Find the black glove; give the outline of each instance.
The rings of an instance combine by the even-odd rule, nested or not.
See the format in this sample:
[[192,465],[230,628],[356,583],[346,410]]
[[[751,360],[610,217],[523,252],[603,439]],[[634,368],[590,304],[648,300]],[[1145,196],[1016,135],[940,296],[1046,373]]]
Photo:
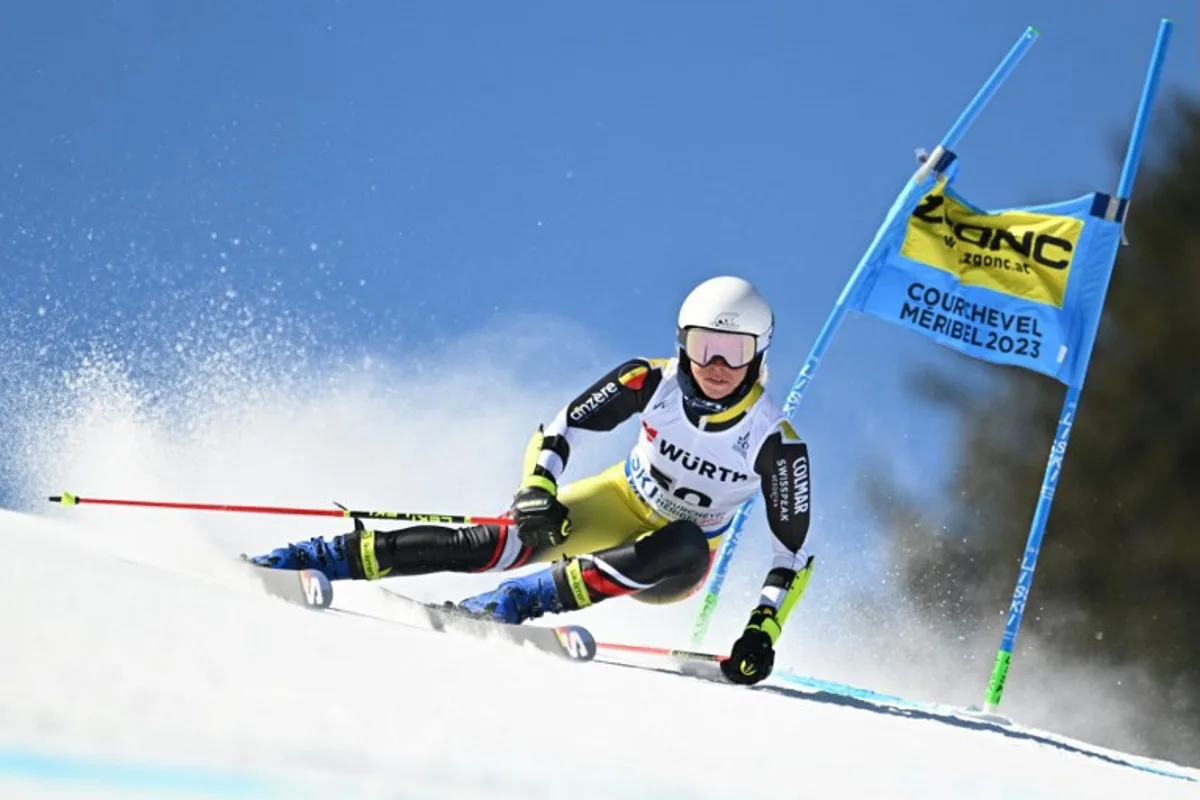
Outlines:
[[513,505],[513,518],[518,527],[518,534],[523,544],[536,548],[561,544],[570,532],[570,523],[568,510],[553,493],[540,486],[527,486],[520,489],[516,494]]
[[747,685],[754,684],[768,677],[772,671],[775,654],[773,645],[775,640],[771,632],[778,636],[779,627],[775,619],[775,610],[769,606],[759,606],[751,615],[750,620],[739,639],[733,644],[729,658],[720,662],[720,667],[725,676],[733,683]]

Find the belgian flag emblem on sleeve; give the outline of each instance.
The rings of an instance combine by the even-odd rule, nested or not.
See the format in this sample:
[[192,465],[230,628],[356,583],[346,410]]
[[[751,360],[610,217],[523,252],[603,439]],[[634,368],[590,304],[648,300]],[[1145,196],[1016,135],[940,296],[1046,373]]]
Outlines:
[[618,379],[621,384],[636,391],[642,389],[648,370],[646,366],[637,366],[621,374]]

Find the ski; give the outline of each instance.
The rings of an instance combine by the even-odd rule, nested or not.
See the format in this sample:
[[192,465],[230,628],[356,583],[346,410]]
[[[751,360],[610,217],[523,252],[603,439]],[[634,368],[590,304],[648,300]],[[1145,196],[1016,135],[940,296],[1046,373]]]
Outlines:
[[496,638],[521,646],[529,646],[546,653],[574,661],[590,661],[596,656],[596,642],[590,631],[579,625],[544,626],[516,625],[474,618],[448,607],[419,601],[380,586],[381,593],[393,606],[402,609],[401,617],[381,616],[344,608],[330,609],[333,597],[332,584],[322,572],[310,569],[298,570],[273,568],[256,565],[244,560],[243,565],[253,573],[267,593],[291,603],[315,609],[324,609],[373,619],[383,622],[448,633],[461,633],[482,638]]
[[326,609],[331,605],[333,596],[332,585],[326,576],[318,570],[306,569],[299,570],[270,568],[244,561],[244,565],[259,581],[267,593],[291,603],[316,609]]
[[381,593],[395,606],[404,610],[404,620],[387,620],[445,633],[461,633],[482,638],[496,638],[520,646],[529,646],[546,653],[574,661],[589,662],[596,656],[596,641],[588,629],[577,625],[542,626],[532,625],[518,625],[475,618],[449,607],[419,601],[382,587]]

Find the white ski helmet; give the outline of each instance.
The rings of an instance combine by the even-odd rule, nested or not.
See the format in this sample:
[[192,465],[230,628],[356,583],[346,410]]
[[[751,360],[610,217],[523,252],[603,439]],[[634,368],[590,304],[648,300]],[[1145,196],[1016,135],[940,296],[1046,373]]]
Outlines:
[[760,292],[749,282],[741,278],[729,276],[719,276],[702,282],[689,293],[679,311],[677,326],[681,346],[685,345],[684,338],[687,329],[694,328],[745,334],[754,337],[755,354],[764,353],[769,346],[774,329],[774,316],[771,308]]
[[[722,410],[740,400],[758,379],[774,330],[774,316],[771,308],[761,293],[746,279],[730,276],[718,276],[702,282],[687,295],[678,313],[677,328],[680,368],[678,375],[686,396],[709,414],[714,409]],[[728,398],[718,402],[703,398],[691,377],[691,363],[705,364],[715,356],[721,356],[732,367],[751,366],[742,386]]]

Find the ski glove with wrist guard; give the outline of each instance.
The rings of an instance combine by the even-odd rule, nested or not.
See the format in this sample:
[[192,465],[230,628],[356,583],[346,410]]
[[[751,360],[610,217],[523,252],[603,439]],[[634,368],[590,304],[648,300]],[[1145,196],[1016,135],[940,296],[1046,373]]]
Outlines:
[[518,534],[523,544],[535,548],[561,544],[570,532],[569,510],[556,498],[554,482],[541,478],[535,485],[525,484],[517,493],[514,499],[512,516],[518,528]]
[[750,619],[741,636],[733,645],[729,657],[720,663],[721,670],[731,682],[746,685],[754,684],[768,677],[772,670],[775,656],[774,645],[781,631],[774,608],[767,605],[760,605],[752,612]]

